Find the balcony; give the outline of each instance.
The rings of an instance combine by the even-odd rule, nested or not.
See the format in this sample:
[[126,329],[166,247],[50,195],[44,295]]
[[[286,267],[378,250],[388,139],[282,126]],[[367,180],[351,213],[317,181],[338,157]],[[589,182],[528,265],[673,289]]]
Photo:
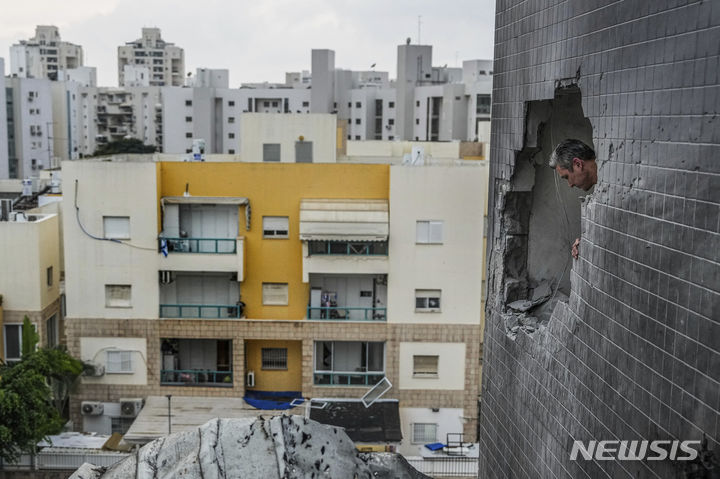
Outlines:
[[160,280],[159,317],[164,318],[221,319],[233,319],[242,318],[244,306],[240,299],[240,288],[235,274],[224,272],[200,273],[192,271],[160,271]]
[[315,385],[326,386],[370,386],[376,384],[385,377],[384,357],[385,353],[385,344],[381,342],[335,341],[316,341],[314,346],[315,352],[313,380]]
[[322,199],[303,199],[300,206],[300,238],[303,243],[303,281],[307,282],[312,274],[388,274],[388,202],[384,200]]
[[311,288],[307,311],[307,318],[311,320],[356,321],[386,321],[387,303],[387,275],[359,275],[312,274],[309,281]]
[[164,256],[160,260],[160,269],[172,271],[195,271],[232,272],[237,275],[237,281],[244,281],[244,238],[239,235],[239,207],[247,204],[246,198],[189,197],[164,197],[162,201],[163,213],[163,230],[158,239],[159,253]]
[[233,387],[232,356],[232,341],[216,339],[189,339],[163,338],[161,342],[162,366],[160,377],[161,386],[190,386],[213,387]]

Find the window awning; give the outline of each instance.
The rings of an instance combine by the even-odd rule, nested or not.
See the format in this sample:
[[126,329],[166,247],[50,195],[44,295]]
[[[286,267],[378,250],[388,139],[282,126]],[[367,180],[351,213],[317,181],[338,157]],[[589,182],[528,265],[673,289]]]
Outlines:
[[245,197],[221,197],[199,196],[166,196],[161,198],[161,207],[164,212],[165,206],[169,204],[205,204],[246,206],[245,210],[246,222],[246,230],[250,231],[251,209],[249,199]]
[[389,216],[388,200],[326,199],[303,199],[300,206],[300,239],[308,241],[387,241],[389,228],[388,220]]

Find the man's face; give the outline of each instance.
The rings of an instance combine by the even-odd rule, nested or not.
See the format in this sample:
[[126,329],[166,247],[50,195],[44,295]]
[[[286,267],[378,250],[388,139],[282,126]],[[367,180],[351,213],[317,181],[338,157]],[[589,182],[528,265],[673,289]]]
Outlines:
[[590,190],[595,183],[592,173],[583,160],[578,158],[574,158],[570,169],[565,169],[558,165],[555,169],[558,174],[561,178],[566,179],[570,187],[576,187],[586,191]]

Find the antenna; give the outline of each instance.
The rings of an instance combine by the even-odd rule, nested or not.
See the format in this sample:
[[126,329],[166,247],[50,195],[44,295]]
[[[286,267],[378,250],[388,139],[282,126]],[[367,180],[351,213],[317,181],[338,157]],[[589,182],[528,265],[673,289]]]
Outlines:
[[421,21],[422,15],[418,15],[418,44],[421,44],[421,26],[422,22]]

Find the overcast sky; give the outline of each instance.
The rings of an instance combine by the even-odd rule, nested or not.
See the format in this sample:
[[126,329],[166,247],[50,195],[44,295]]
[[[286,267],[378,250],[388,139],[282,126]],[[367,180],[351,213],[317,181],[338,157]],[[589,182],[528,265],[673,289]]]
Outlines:
[[388,71],[394,79],[396,67],[396,47],[410,37],[417,44],[419,14],[421,18],[421,43],[433,45],[433,65],[461,66],[463,60],[493,58],[494,0],[252,0],[173,0],[36,0],[24,1],[13,0],[12,7],[5,6],[0,17],[0,55],[6,59],[5,72],[9,72],[9,46],[19,40],[33,37],[36,24],[58,25],[63,40],[83,45],[86,66],[97,66],[99,86],[117,86],[117,46],[138,39],[143,26],[160,27],[164,39],[184,48],[186,72],[201,67],[230,69],[230,87],[236,87],[243,82],[283,82],[285,71],[310,70],[312,48],[326,48],[335,50],[335,67],[358,70],[368,69],[375,62],[377,71]]

